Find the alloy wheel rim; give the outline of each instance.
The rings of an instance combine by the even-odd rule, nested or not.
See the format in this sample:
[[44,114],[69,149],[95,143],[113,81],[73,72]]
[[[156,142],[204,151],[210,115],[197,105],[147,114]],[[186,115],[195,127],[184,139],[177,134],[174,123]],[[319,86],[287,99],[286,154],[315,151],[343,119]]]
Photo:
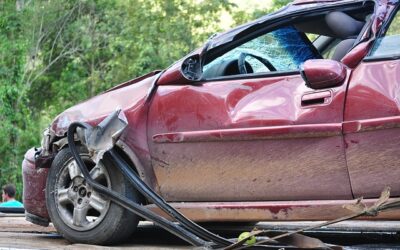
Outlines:
[[[62,221],[70,227],[78,231],[87,231],[97,226],[105,217],[109,209],[110,201],[106,199],[89,185],[85,181],[81,172],[75,161],[71,159],[65,166],[57,177],[56,182],[56,192],[54,192],[54,196],[56,203],[57,211]],[[96,165],[91,161],[87,159],[84,160],[92,178],[99,183],[108,188],[111,189],[111,183],[109,174],[106,168],[101,162]]]

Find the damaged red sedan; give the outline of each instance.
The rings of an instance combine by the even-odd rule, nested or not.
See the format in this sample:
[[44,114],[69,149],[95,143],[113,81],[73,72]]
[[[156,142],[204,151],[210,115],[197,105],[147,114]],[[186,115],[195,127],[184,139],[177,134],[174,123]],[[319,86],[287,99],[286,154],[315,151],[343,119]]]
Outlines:
[[[86,182],[71,153],[67,137],[68,127],[74,122],[83,122],[95,126],[117,109],[126,117],[127,126],[115,142],[114,149],[140,177],[142,181],[173,207],[192,220],[199,222],[220,221],[327,220],[350,214],[343,206],[362,196],[366,202],[374,202],[384,187],[390,186],[394,197],[400,197],[400,153],[400,13],[398,0],[319,0],[297,0],[279,11],[210,38],[203,47],[193,52],[164,71],[157,71],[119,85],[61,113],[44,133],[41,148],[28,150],[23,163],[24,199],[27,220],[45,227],[50,221],[66,239],[76,242],[108,244],[122,240],[130,236],[141,218],[108,199]],[[95,181],[153,212],[163,214],[159,208],[133,188],[122,173],[103,161],[95,161],[82,144],[78,148],[91,176]],[[381,213],[372,219],[400,220],[400,210],[389,210]]]

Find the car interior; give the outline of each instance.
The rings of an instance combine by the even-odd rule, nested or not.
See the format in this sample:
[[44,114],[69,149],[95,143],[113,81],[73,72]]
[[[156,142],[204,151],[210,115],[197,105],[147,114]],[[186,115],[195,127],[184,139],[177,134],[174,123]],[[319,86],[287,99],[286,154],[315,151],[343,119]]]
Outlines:
[[299,30],[305,33],[318,34],[318,38],[313,43],[313,44],[323,57],[339,61],[360,41],[362,36],[369,26],[371,14],[368,12],[360,14],[352,14],[338,11],[334,11],[325,15],[323,19],[316,20],[310,22],[308,21],[296,24],[295,27]]
[[222,77],[249,74],[264,74],[270,72],[287,72],[298,71],[300,67],[306,60],[313,59],[329,59],[341,61],[350,50],[363,39],[364,35],[370,26],[374,5],[372,4],[366,4],[361,8],[332,11],[295,17],[290,22],[282,23],[272,30],[263,35],[249,40],[241,44],[219,56],[211,59],[206,59],[203,68],[203,79],[210,79]]

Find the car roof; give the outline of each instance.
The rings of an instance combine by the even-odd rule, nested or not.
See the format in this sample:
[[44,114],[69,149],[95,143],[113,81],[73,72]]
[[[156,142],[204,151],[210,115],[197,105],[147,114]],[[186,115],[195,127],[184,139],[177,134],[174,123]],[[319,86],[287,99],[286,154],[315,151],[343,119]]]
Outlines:
[[[206,45],[206,50],[210,50],[217,47],[230,42],[241,35],[244,35],[255,28],[259,25],[263,25],[266,22],[276,18],[300,11],[305,11],[303,10],[317,8],[322,6],[326,7],[331,6],[339,6],[351,3],[364,2],[367,0],[295,0],[291,3],[282,8],[277,11],[268,14],[260,18],[245,24],[239,26],[220,34],[215,35],[210,39]],[[379,2],[382,0],[375,0],[375,2]]]

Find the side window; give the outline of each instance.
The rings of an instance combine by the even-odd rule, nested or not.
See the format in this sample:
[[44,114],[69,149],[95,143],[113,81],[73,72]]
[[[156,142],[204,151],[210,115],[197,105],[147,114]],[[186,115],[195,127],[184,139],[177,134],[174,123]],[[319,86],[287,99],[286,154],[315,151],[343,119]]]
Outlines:
[[298,70],[301,64],[307,60],[321,58],[319,54],[307,37],[301,32],[292,26],[286,26],[270,32],[247,42],[206,63],[203,69],[203,76],[207,79],[216,77],[245,74],[265,73],[278,71],[293,71]]
[[389,27],[384,36],[378,38],[368,58],[378,58],[393,57],[400,56],[400,11],[397,11],[394,18],[391,22]]

